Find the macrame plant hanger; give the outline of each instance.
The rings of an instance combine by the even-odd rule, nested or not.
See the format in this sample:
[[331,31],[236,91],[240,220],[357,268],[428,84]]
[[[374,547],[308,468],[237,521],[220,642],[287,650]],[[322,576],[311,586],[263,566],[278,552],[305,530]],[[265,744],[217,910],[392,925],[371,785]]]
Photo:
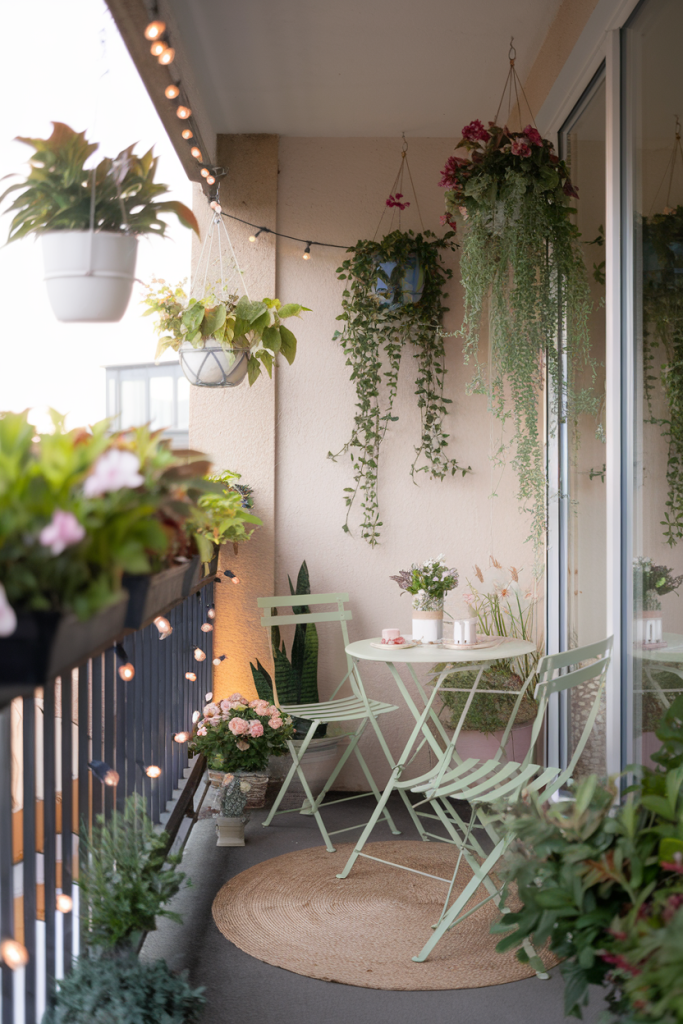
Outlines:
[[683,149],[681,141],[681,123],[678,115],[675,115],[675,136],[671,154],[660,183],[653,200],[650,210],[650,216],[654,214],[657,199],[664,183],[668,175],[668,181],[666,199],[664,207],[662,211],[663,214],[671,214],[676,212],[675,208],[670,206],[670,199],[676,167],[679,155],[681,159],[681,169],[683,172]]
[[498,118],[507,93],[508,99],[507,121],[509,122],[510,116],[513,110],[517,110],[520,132],[522,129],[522,108],[520,98],[520,94],[526,104],[533,127],[537,127],[529,102],[515,68],[516,56],[516,50],[513,45],[514,37],[511,37],[508,57],[510,66],[496,114],[494,120],[495,125],[499,124]]
[[[216,303],[227,302],[230,298],[234,301],[242,296],[250,298],[221,210],[216,194],[210,203],[212,215],[200,252],[190,286],[190,298],[201,300],[214,297]],[[221,348],[205,348],[194,351],[191,367],[180,351],[180,358],[185,373],[195,386],[206,387],[233,387],[242,381],[232,381],[228,379],[237,361],[248,358],[246,352],[232,356]],[[224,260],[223,241],[227,242],[227,254]],[[197,359],[201,352],[203,358]]]
[[373,242],[376,238],[388,209],[392,210],[389,225],[389,234],[393,229],[397,219],[397,230],[401,231],[401,217],[403,210],[411,205],[409,201],[405,201],[404,184],[404,174],[406,170],[422,230],[424,233],[424,227],[416,191],[409,165],[408,156],[408,144],[403,131],[402,136],[403,141],[401,155],[401,161],[388,198],[385,203],[377,228],[373,237]]

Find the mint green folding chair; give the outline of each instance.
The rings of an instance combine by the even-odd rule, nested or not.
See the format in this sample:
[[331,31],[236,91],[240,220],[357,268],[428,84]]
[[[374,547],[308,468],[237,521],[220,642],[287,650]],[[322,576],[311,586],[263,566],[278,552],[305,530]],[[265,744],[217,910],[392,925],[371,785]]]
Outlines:
[[[461,762],[455,751],[455,738],[447,747],[437,766],[418,778],[395,781],[393,789],[413,792],[421,797],[413,806],[414,814],[424,822],[440,822],[447,836],[424,829],[423,838],[454,844],[458,851],[452,878],[440,878],[448,887],[442,911],[430,937],[414,961],[425,961],[444,934],[491,900],[506,914],[502,899],[503,886],[491,876],[513,837],[501,832],[496,817],[489,809],[493,802],[503,800],[513,804],[523,792],[538,794],[543,801],[548,800],[569,782],[591,734],[601,705],[614,640],[610,638],[584,647],[542,658],[537,669],[525,682],[517,696],[497,757],[483,762],[471,757]],[[541,734],[549,701],[552,695],[570,691],[592,680],[596,680],[592,702],[583,730],[566,768],[533,764],[535,746]],[[535,674],[537,678],[535,693],[538,705],[528,753],[522,762],[504,761],[502,752],[523,697]],[[450,900],[463,858],[472,869],[472,877],[451,905]],[[529,941],[523,945],[539,978],[547,977],[543,965]],[[361,851],[366,837],[364,832],[340,877],[347,877],[357,856],[367,856]],[[469,821],[463,821],[452,801],[464,801],[470,805]],[[487,853],[476,835],[476,830],[485,831],[493,848]],[[489,894],[473,906],[467,907],[481,884]],[[412,870],[404,865],[391,862],[395,867]],[[381,802],[374,815],[383,808]],[[582,665],[592,658],[591,665]]]
[[[360,740],[368,724],[372,726],[389,763],[393,767],[391,754],[377,722],[379,716],[398,710],[397,706],[369,699],[357,683],[352,659],[346,655],[347,672],[333,692],[329,700],[317,703],[293,705],[280,705],[283,712],[296,718],[301,718],[312,722],[298,751],[290,739],[288,746],[293,762],[270,812],[263,823],[264,827],[269,826],[276,815],[298,813],[315,817],[328,852],[336,852],[329,836],[364,827],[364,822],[328,833],[321,814],[322,808],[372,795],[379,803],[381,795],[358,746]],[[348,593],[310,594],[297,598],[291,595],[257,599],[259,607],[265,609],[261,622],[265,628],[311,623],[339,622],[345,649],[349,643],[347,624],[352,618],[352,612],[344,607],[349,598]],[[319,726],[356,722],[353,731],[339,734],[350,737],[349,742],[318,797],[314,798],[304,773],[301,762]],[[356,758],[370,787],[370,791],[323,802],[352,753]],[[302,806],[280,810],[280,805],[296,773],[306,794]],[[293,609],[293,600],[299,605],[304,601],[309,608],[326,604],[336,604],[335,611],[313,611],[306,613],[277,614],[271,610],[284,607]],[[383,808],[381,815],[394,834],[400,834],[387,810]],[[337,694],[348,681],[351,695],[337,699]]]

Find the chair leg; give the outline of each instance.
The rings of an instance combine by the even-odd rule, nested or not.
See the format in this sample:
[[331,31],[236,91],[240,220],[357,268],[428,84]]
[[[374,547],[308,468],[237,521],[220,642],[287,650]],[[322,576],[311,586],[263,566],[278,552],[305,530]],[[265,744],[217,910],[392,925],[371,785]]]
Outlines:
[[383,811],[394,788],[394,784],[400,776],[401,770],[400,766],[395,768],[388,784],[381,796],[373,813],[357,842],[342,872],[335,877],[342,879],[347,877],[361,852],[367,839],[373,830]]
[[290,753],[293,759],[293,763],[283,783],[270,811],[266,818],[262,823],[262,827],[269,826],[278,809],[293,778],[297,770],[297,756],[294,748],[290,745]]
[[[355,755],[365,775],[367,781],[377,802],[382,798],[379,790],[360,751],[356,744],[355,751]],[[387,807],[385,807],[382,816],[387,823],[392,833],[396,835],[402,834],[397,828],[391,816]]]

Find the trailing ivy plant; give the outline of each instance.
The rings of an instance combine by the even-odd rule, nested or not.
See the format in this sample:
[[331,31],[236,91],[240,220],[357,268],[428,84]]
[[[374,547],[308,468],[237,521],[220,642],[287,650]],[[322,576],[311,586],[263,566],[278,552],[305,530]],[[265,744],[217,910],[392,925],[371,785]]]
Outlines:
[[[336,318],[344,323],[344,330],[335,332],[334,339],[341,342],[356,390],[356,412],[351,436],[340,452],[327,454],[333,461],[343,454],[348,454],[354,466],[354,486],[345,488],[347,512],[343,530],[350,533],[349,516],[353,505],[360,493],[362,513],[361,536],[373,546],[378,543],[381,526],[378,491],[380,449],[390,423],[398,419],[393,410],[403,349],[409,344],[417,364],[415,393],[421,417],[421,435],[410,470],[413,480],[418,472],[427,472],[432,480],[471,471],[446,453],[449,437],[442,424],[451,400],[444,396],[445,355],[441,321],[446,311],[444,285],[453,272],[442,264],[442,251],[455,249],[452,230],[440,238],[428,230],[418,234],[396,230],[379,241],[359,241],[337,271],[340,280],[348,282],[343,293],[341,314]],[[425,283],[416,301],[405,301],[404,277],[415,270],[415,260]]]
[[[668,492],[662,525],[665,539],[670,546],[675,546],[683,537],[683,205],[643,221],[643,369],[644,391],[648,409],[649,422],[659,427],[668,446],[666,475]],[[655,366],[655,352],[661,346],[663,358],[659,370],[659,381],[666,403],[666,411],[663,416],[655,415],[653,400],[658,377]]]
[[[590,409],[585,392],[577,393],[572,384],[582,367],[590,364],[587,322],[590,308],[587,274],[579,244],[579,232],[571,220],[570,197],[578,197],[564,163],[554,154],[552,144],[529,125],[521,133],[475,120],[463,129],[463,137],[456,148],[466,151],[468,157],[450,156],[442,176],[448,219],[460,214],[467,227],[462,245],[461,270],[465,307],[461,336],[465,339],[465,358],[477,363],[471,391],[488,394],[493,413],[504,421],[511,418],[514,430],[512,463],[518,477],[518,497],[522,510],[531,516],[530,536],[537,551],[542,546],[546,525],[546,478],[543,441],[539,420],[547,373],[555,416],[575,424],[578,413]],[[479,337],[486,310],[489,318],[489,374],[479,360]]]

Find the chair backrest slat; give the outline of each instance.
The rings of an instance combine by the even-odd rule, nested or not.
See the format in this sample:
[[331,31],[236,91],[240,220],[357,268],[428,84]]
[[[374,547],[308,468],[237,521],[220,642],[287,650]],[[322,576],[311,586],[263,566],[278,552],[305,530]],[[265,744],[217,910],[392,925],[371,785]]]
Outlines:
[[325,612],[315,612],[299,614],[279,615],[264,615],[261,619],[261,623],[264,627],[275,626],[293,625],[309,623],[340,622],[346,622],[352,620],[352,613],[348,610],[343,611]]
[[613,637],[583,647],[545,656],[540,661],[538,667],[538,681],[543,682],[546,678],[551,678],[554,672],[559,669],[577,665],[581,662],[593,658],[600,659],[611,655]]
[[567,674],[537,684],[536,692],[538,693],[542,688],[546,688],[549,694],[558,693],[570,689],[599,676],[605,671],[611,658],[606,657]]
[[336,604],[340,601],[344,603],[349,601],[349,597],[348,593],[330,593],[326,594],[288,595],[260,598],[257,599],[257,605],[261,608],[286,607],[292,607],[293,604],[309,606],[319,604]]

